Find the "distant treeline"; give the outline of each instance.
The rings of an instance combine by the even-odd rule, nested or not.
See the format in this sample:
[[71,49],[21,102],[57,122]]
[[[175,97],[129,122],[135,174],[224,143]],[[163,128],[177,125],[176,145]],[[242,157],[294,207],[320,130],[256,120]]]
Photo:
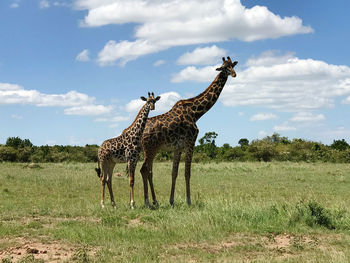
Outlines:
[[[304,162],[327,162],[350,163],[350,146],[344,139],[340,140],[334,140],[331,145],[326,145],[319,142],[315,142],[302,139],[293,139],[291,140],[276,133],[261,139],[254,140],[251,142],[245,138],[240,139],[237,146],[232,147],[228,144],[218,147],[215,143],[218,134],[214,132],[207,132],[203,137],[199,139],[199,145],[195,146],[193,158],[193,162],[226,161],[281,161]],[[98,145],[72,146],[64,146],[60,145],[50,146],[35,146],[27,139],[22,140],[20,137],[9,137],[4,145],[0,145],[0,161],[15,162],[97,162],[97,155]],[[172,152],[161,151],[156,155],[156,161],[165,161],[172,160],[173,156]],[[143,159],[142,152],[139,160]]]

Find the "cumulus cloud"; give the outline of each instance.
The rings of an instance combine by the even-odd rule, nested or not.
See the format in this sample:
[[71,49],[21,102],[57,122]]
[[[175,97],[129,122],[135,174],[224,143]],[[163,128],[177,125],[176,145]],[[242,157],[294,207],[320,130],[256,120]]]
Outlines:
[[218,73],[215,69],[220,66],[222,65],[219,64],[215,66],[208,66],[200,68],[198,68],[194,66],[189,66],[177,73],[172,76],[171,82],[175,82],[175,83],[191,81],[194,82],[209,82],[213,80]]
[[297,112],[290,120],[290,121],[297,122],[316,122],[325,120],[325,118],[323,114],[314,114],[310,112]]
[[41,0],[39,3],[39,8],[43,9],[48,8],[50,7],[50,3],[46,0]]
[[177,61],[178,64],[183,65],[206,65],[213,64],[217,62],[218,58],[225,56],[226,52],[224,49],[219,48],[215,45],[211,46],[212,47],[197,48],[191,52],[188,52],[179,57]]
[[113,107],[112,106],[96,105],[84,105],[80,106],[76,106],[65,109],[64,112],[67,115],[85,115],[92,116],[110,113],[113,109]]
[[274,131],[279,132],[293,131],[297,130],[297,128],[292,126],[285,125],[281,124],[283,125],[277,125],[273,127]]
[[261,121],[268,120],[277,119],[277,115],[270,113],[260,113],[253,115],[250,119],[250,121]]
[[23,116],[17,114],[13,114],[12,113],[11,118],[19,120],[23,119]]
[[130,117],[128,116],[113,116],[115,117],[105,118],[99,118],[95,119],[95,121],[100,122],[118,122],[129,121],[130,119]]
[[280,54],[279,50],[269,50],[262,53],[262,54],[258,56],[254,56],[247,60],[246,64],[245,65],[249,67],[260,66],[267,66],[278,65],[283,64],[290,59],[292,59],[295,57],[293,52],[287,52],[284,54]]
[[64,94],[48,94],[42,93],[36,90],[26,90],[21,86],[16,84],[4,83],[0,83],[0,104],[14,104],[31,105],[39,107],[62,107],[66,108],[63,113],[70,115],[97,115],[109,113],[113,110],[111,106],[96,105],[95,103],[95,98],[79,92],[75,91],[70,91]]
[[[266,58],[266,52],[263,55],[265,61],[280,61],[277,63],[272,63],[262,64],[258,66],[251,66],[240,72],[237,72],[237,77],[233,79],[229,78],[221,97],[221,101],[227,106],[260,106],[287,111],[308,111],[324,107],[328,108],[334,106],[336,97],[345,96],[350,94],[350,68],[346,66],[326,64],[326,62],[312,59],[301,59],[294,56],[286,55],[279,56],[271,53],[271,58]],[[186,78],[194,81],[197,76],[193,73],[191,77],[188,74]],[[201,70],[197,69],[191,72],[197,72]],[[258,56],[257,60],[261,59]],[[198,81],[203,80],[199,78]]]
[[19,6],[20,1],[14,1],[14,2],[10,4],[10,8],[18,8]]
[[86,62],[90,61],[89,52],[89,50],[87,49],[85,49],[79,53],[76,57],[76,60],[82,62]]
[[98,63],[102,66],[114,65],[117,61],[122,67],[128,62],[136,59],[140,56],[145,54],[157,52],[166,49],[166,46],[152,44],[146,40],[137,40],[133,42],[129,41],[121,41],[117,42],[111,39],[98,54]]
[[82,26],[95,27],[113,24],[119,25],[129,23],[135,23],[135,41],[129,41],[125,40],[108,42],[100,54],[98,62],[102,65],[109,65],[115,62],[123,64],[142,55],[153,53],[175,46],[220,42],[235,39],[249,42],[262,39],[275,38],[297,34],[306,34],[314,31],[311,27],[303,25],[302,20],[295,16],[283,18],[273,13],[264,6],[255,6],[251,8],[247,8],[241,4],[240,0],[209,0],[204,2],[199,0],[166,0],[162,1],[154,0],[132,0],[128,1],[116,0],[75,0],[75,8],[82,10],[88,10],[88,14],[81,23]]
[[161,66],[162,65],[166,63],[166,61],[164,60],[158,60],[152,65],[155,67]]
[[262,130],[258,132],[258,137],[261,138],[266,137],[267,136],[267,132],[263,130]]
[[[169,92],[161,94],[160,95],[161,99],[156,103],[155,108],[155,113],[160,114],[158,113],[163,113],[171,109],[174,104],[179,100],[181,99],[181,97],[178,93],[174,92]],[[145,102],[140,99],[136,99],[131,101],[126,105],[125,110],[129,112],[136,112],[143,106]]]
[[[350,68],[347,66],[329,64],[323,61],[311,59],[302,59],[297,57],[290,52],[283,54],[273,51],[268,51],[247,61],[245,69],[240,71],[236,70],[237,74],[237,78],[229,78],[223,91],[220,97],[221,102],[227,106],[256,106],[269,108],[289,112],[300,112],[294,117],[294,121],[305,119],[321,120],[325,117],[321,114],[315,115],[306,112],[311,112],[317,109],[334,107],[336,99],[343,98],[342,103],[346,103],[350,104]],[[218,72],[214,69],[220,65],[202,67],[190,66],[173,75],[171,82],[204,82],[209,83],[214,80]]]

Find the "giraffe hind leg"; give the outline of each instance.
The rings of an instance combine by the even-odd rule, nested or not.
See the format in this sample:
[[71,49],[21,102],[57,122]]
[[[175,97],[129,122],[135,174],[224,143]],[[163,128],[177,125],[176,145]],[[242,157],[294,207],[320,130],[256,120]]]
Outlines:
[[105,189],[105,185],[106,183],[109,191],[111,202],[113,207],[117,207],[116,206],[113,193],[112,184],[112,179],[113,171],[115,164],[114,162],[109,161],[105,161],[102,165],[102,177],[101,175],[102,188],[101,205],[104,209],[104,201]]
[[136,208],[135,207],[134,194],[134,179],[135,181],[134,174],[135,174],[136,162],[132,161],[129,161],[128,170],[129,177],[130,195],[130,204],[132,209]]
[[144,189],[144,200],[145,206],[150,207],[148,195],[148,173],[149,169],[147,167],[147,162],[145,161],[142,166],[140,170],[142,176]]

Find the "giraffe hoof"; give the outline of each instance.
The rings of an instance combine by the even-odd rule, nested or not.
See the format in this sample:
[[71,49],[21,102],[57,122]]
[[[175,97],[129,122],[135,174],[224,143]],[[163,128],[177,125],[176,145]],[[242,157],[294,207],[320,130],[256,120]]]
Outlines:
[[132,210],[135,209],[135,202],[132,201],[131,204],[131,208]]
[[153,200],[153,204],[155,207],[159,207],[159,203],[155,200],[154,202]]

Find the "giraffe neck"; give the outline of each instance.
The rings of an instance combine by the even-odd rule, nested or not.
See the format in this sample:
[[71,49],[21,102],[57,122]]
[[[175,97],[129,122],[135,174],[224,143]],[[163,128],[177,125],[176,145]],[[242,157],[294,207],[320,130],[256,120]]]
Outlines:
[[191,114],[194,121],[195,122],[202,116],[215,104],[219,97],[226,83],[228,76],[224,72],[220,72],[206,90],[197,96],[193,98],[186,100],[179,101],[174,107],[178,104],[184,106],[189,114]]
[[147,102],[140,110],[132,124],[122,132],[125,133],[131,133],[132,135],[137,137],[141,137],[150,111],[150,106]]

